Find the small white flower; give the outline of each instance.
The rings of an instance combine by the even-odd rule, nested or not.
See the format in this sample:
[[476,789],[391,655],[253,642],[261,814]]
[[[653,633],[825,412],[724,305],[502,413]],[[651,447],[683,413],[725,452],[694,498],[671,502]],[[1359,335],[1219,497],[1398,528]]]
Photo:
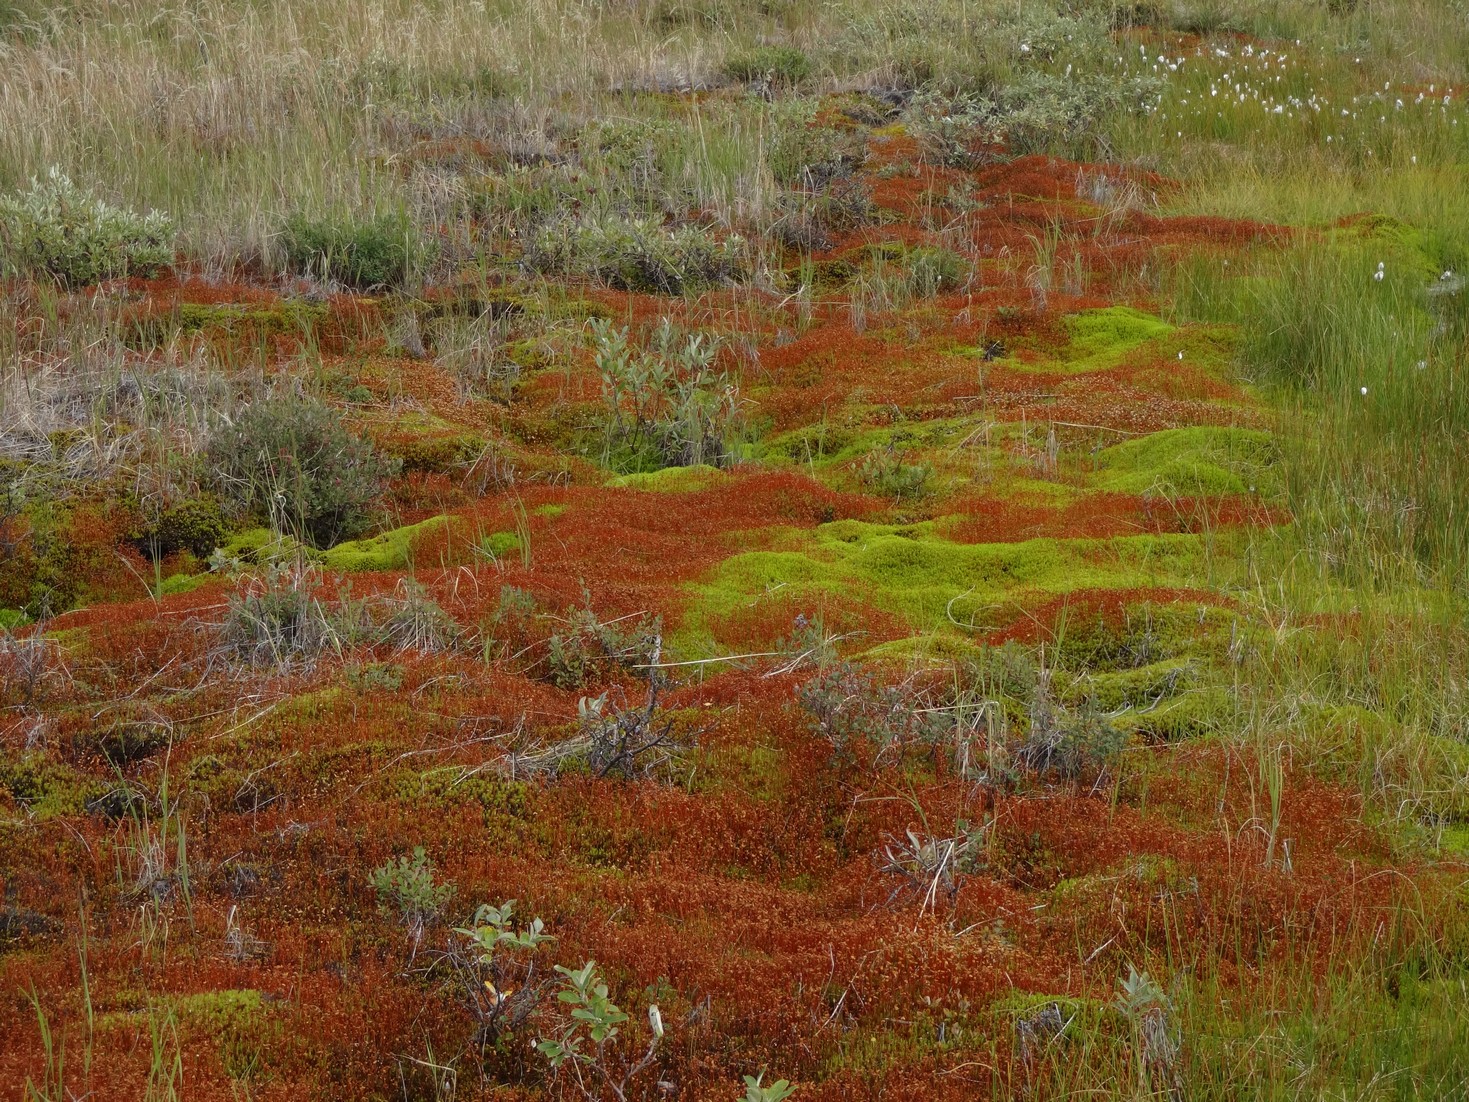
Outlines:
[[1380,282],[1384,280],[1385,274],[1381,269],[1373,273],[1373,277],[1374,281]]
[[1360,389],[1360,393],[1365,397],[1368,393],[1368,387],[1362,386]]
[[656,1037],[661,1038],[664,1034],[664,1027],[660,1009],[656,1004],[650,1004],[648,1008],[648,1017],[651,1029]]
[[1181,349],[1178,353],[1178,358],[1181,362],[1184,358],[1184,353]]

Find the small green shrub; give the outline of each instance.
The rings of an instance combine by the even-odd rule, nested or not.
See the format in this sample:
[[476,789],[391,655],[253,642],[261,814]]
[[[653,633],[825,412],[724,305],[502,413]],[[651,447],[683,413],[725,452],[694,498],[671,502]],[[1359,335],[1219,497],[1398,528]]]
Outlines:
[[1041,669],[1032,698],[1027,736],[1015,750],[1013,760],[1017,765],[1041,777],[1073,782],[1106,768],[1123,748],[1126,738],[1110,721],[1086,702],[1075,708],[1068,708],[1057,701],[1050,690],[1051,670]]
[[796,87],[810,77],[813,68],[811,60],[802,50],[788,46],[760,46],[734,55],[727,59],[723,67],[724,74],[731,79],[746,83],[766,81],[773,87]]
[[910,743],[928,743],[941,737],[948,724],[942,714],[923,707],[924,702],[908,686],[882,684],[866,671],[841,659],[824,666],[797,691],[798,704],[810,715],[813,730],[831,744],[836,758],[848,758],[863,744],[880,751],[901,750]]
[[909,129],[935,158],[954,167],[967,167],[993,156],[994,146],[1002,143],[1010,153],[1065,152],[1088,154],[1103,120],[1145,110],[1156,100],[1162,83],[1155,77],[1134,77],[1124,80],[1085,75],[1072,77],[1044,70],[1031,70],[989,93],[954,96],[928,92],[914,97],[904,117]]
[[266,399],[247,406],[234,422],[217,429],[206,446],[206,464],[211,479],[226,500],[319,548],[362,534],[369,524],[372,506],[393,471],[393,463],[376,452],[371,443],[351,433],[334,410],[312,399],[291,396]]
[[657,646],[661,631],[660,622],[642,617],[627,621],[603,623],[590,608],[569,610],[565,627],[552,633],[547,640],[547,666],[549,679],[561,689],[580,688],[597,665],[611,663],[636,670],[639,664],[647,662]]
[[784,1102],[795,1093],[796,1087],[787,1080],[781,1078],[770,1084],[764,1084],[764,1072],[757,1076],[744,1075],[743,1080],[746,1092],[742,1102]]
[[513,76],[490,65],[464,62],[436,69],[410,64],[387,56],[376,50],[355,69],[347,81],[348,87],[365,101],[399,101],[408,102],[432,99],[499,98],[515,94],[517,83]]
[[427,858],[424,846],[415,847],[411,856],[401,856],[378,867],[371,873],[370,882],[376,893],[380,908],[386,912],[394,913],[413,935],[415,943],[421,938],[424,928],[437,918],[453,893],[453,884],[435,884],[435,865]]
[[654,187],[662,174],[661,163],[670,149],[674,148],[681,129],[669,120],[649,119],[602,118],[589,123],[578,137],[577,146],[583,162],[592,171],[600,170],[611,178],[623,178],[634,184],[647,188]]
[[607,459],[612,466],[633,471],[664,466],[726,465],[729,457],[729,444],[735,432],[740,406],[739,388],[733,379],[712,367],[718,346],[702,334],[683,334],[664,317],[645,350],[632,347],[627,329],[618,329],[599,319],[591,323],[608,415]]
[[514,911],[516,900],[510,899],[497,906],[486,904],[477,908],[469,926],[453,928],[463,941],[452,945],[448,957],[459,977],[462,1003],[477,1020],[477,1035],[482,1043],[491,1044],[526,1021],[538,1005],[543,985],[535,982],[537,964],[534,954],[546,943],[556,939],[545,931],[545,924],[538,916],[527,922],[517,920]]
[[590,221],[559,220],[540,227],[526,252],[525,261],[530,267],[543,272],[583,275],[627,291],[676,295],[743,279],[747,270],[744,239],[734,234],[720,240],[704,227],[689,225],[667,228],[654,219],[608,217]]
[[44,274],[69,287],[79,287],[127,275],[152,276],[173,261],[174,224],[164,212],[142,214],[114,207],[78,185],[54,166],[44,180],[33,179],[29,190],[0,197],[0,256],[6,267],[18,273]]
[[311,219],[299,214],[288,220],[283,229],[282,240],[289,265],[319,279],[335,281],[359,289],[402,286],[427,249],[406,219],[385,216],[359,222],[342,219]]
[[900,501],[917,499],[927,495],[933,467],[926,463],[908,463],[893,449],[884,449],[869,453],[863,459],[859,468],[859,476],[864,486],[873,493]]
[[771,174],[778,183],[789,185],[798,184],[813,190],[823,189],[834,180],[848,176],[862,163],[866,155],[865,137],[861,131],[837,128],[820,123],[815,102],[800,100],[777,105],[771,110],[768,161]]
[[[597,970],[595,962],[588,959],[580,970],[557,965],[555,970],[566,979],[557,1000],[570,1008],[558,1039],[542,1039],[535,1046],[557,1077],[569,1070],[571,1082],[580,1084],[597,1072],[597,1079],[605,1083],[614,1097],[627,1098],[632,1081],[652,1065],[665,1031],[661,1013],[656,1003],[648,1006],[649,1042],[641,1058],[619,1052],[612,1043],[632,1019],[610,999],[608,986]],[[585,1097],[595,1096],[583,1088]]]

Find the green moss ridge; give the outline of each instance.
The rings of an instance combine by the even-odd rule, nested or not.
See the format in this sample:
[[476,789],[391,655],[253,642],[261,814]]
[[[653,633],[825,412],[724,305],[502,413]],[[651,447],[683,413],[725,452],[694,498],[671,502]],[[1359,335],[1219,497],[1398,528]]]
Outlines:
[[215,572],[206,571],[199,573],[178,573],[162,578],[154,588],[154,597],[165,597],[193,592],[210,583],[221,579],[221,575]]
[[1159,431],[1105,449],[1098,454],[1092,485],[1097,489],[1125,493],[1196,497],[1252,493],[1269,501],[1282,494],[1278,446],[1269,434],[1260,430],[1215,426],[1196,426]]
[[287,536],[280,535],[267,527],[257,527],[238,533],[222,544],[218,550],[227,558],[253,563],[262,563],[273,557],[285,554],[295,554],[305,546]]
[[1436,280],[1441,273],[1436,258],[1435,242],[1429,234],[1399,219],[1383,214],[1369,214],[1349,221],[1334,228],[1329,237],[1345,245],[1354,242],[1371,242],[1387,246],[1390,255],[1384,259],[1408,266],[1426,281]]
[[[396,528],[368,538],[342,542],[327,550],[310,548],[291,538],[262,527],[239,532],[219,547],[217,555],[226,562],[243,567],[262,566],[276,560],[301,556],[334,573],[399,570],[412,566],[415,548],[419,541],[451,525],[455,535],[466,536],[464,520],[456,516],[438,515],[417,523]],[[191,591],[218,577],[214,572],[195,575],[178,575],[164,579],[157,591],[159,595]]]
[[469,283],[428,288],[420,298],[406,298],[400,301],[399,309],[410,311],[423,321],[456,316],[476,318],[487,315],[494,319],[524,315],[536,316],[546,312],[541,297],[512,286]]
[[954,634],[920,634],[884,642],[851,654],[852,659],[870,665],[877,665],[898,669],[910,669],[916,663],[933,663],[956,664],[982,661],[987,645],[981,641]]
[[328,550],[314,552],[313,557],[324,569],[339,573],[398,570],[412,565],[415,548],[419,541],[450,526],[463,535],[464,521],[457,517],[439,515],[415,524],[394,529],[366,539],[343,542]]
[[522,547],[521,537],[517,533],[508,531],[498,531],[482,536],[477,543],[478,550],[484,555],[492,559],[499,559],[520,551]]
[[1175,742],[1193,738],[1200,738],[1230,730],[1239,722],[1239,702],[1231,692],[1221,687],[1203,687],[1188,691],[1151,707],[1121,717],[1118,722],[1131,725],[1139,737],[1151,743]]
[[[1035,362],[1026,362],[1007,356],[1000,361],[1007,369],[1034,373],[1057,374],[1079,374],[1117,366],[1129,355],[1144,345],[1175,333],[1175,327],[1158,317],[1127,306],[1110,306],[1080,312],[1066,317],[1063,322],[1069,337],[1068,346],[1055,355]],[[964,349],[970,355],[980,355],[981,348]]]
[[936,537],[933,521],[901,526],[842,519],[798,536],[789,549],[752,551],[730,557],[695,587],[689,624],[735,610],[760,594],[779,587],[797,599],[806,594],[864,594],[877,606],[900,615],[917,630],[961,631],[950,619],[979,624],[990,609],[1022,594],[1051,596],[1088,588],[1139,588],[1156,585],[1188,586],[1205,577],[1206,566],[1202,539],[1191,535],[1130,536],[1111,539],[1041,539],[1005,544],[957,544]]
[[1113,712],[1126,708],[1140,709],[1174,697],[1197,686],[1200,674],[1194,663],[1187,659],[1171,658],[1130,669],[1086,673],[1067,688],[1063,695],[1069,703],[1087,702],[1102,711]]
[[1065,318],[1065,325],[1071,338],[1065,361],[1069,370],[1082,371],[1114,366],[1130,352],[1149,341],[1168,335],[1174,331],[1174,327],[1160,318],[1126,306],[1112,306],[1082,312]]
[[[980,414],[906,421],[890,425],[869,426],[862,422],[869,416],[890,417],[892,407],[860,406],[844,408],[838,418],[790,430],[758,442],[748,458],[775,464],[791,464],[818,475],[840,467],[847,471],[868,455],[888,449],[905,462],[929,461],[938,472],[974,470],[976,456],[982,453],[989,459],[991,468],[1002,470],[1008,465],[1007,445],[1021,438],[1025,430],[1019,424],[993,423]],[[1070,497],[1072,491],[1057,483],[1011,477],[1006,484],[1007,493],[1023,480],[1025,487],[1046,495],[1050,499]],[[979,428],[989,432],[988,449],[977,440]]]
[[170,1001],[179,1023],[188,1031],[210,1037],[215,1043],[223,1069],[233,1080],[245,1079],[260,1072],[263,1057],[280,1041],[285,1023],[270,1013],[268,997],[257,989],[225,989],[175,996]]
[[1120,615],[1104,612],[1083,599],[1074,606],[1063,603],[1059,610],[1052,602],[1051,615],[1044,625],[1054,659],[1068,669],[1085,670],[1094,675],[1132,672],[1159,662],[1189,658],[1205,666],[1222,662],[1233,634],[1247,626],[1236,610],[1189,597],[1159,599],[1147,590],[1136,593],[1118,592]]
[[1469,857],[1469,824],[1456,824],[1442,828],[1439,838],[1439,847],[1442,852],[1453,854],[1463,857]]
[[1134,855],[1095,873],[1061,880],[1050,890],[1050,904],[1057,914],[1065,915],[1068,909],[1108,908],[1119,893],[1136,898],[1140,888],[1147,897],[1156,898],[1171,894],[1186,894],[1197,889],[1193,879],[1176,860],[1161,855],[1144,853]]
[[614,478],[607,483],[609,487],[633,489],[652,492],[683,493],[703,490],[724,481],[730,476],[724,471],[706,464],[684,467],[667,467],[653,471],[632,473]]

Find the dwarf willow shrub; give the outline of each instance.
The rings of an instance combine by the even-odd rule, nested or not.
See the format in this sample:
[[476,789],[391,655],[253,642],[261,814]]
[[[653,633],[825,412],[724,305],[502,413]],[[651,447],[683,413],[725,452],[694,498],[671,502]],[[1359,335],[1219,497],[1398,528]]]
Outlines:
[[424,847],[417,846],[411,856],[401,855],[372,871],[370,881],[383,912],[395,914],[409,930],[416,942],[420,939],[425,928],[437,918],[454,892],[453,884],[437,883],[435,866],[427,856]]
[[713,367],[719,346],[703,334],[684,334],[664,317],[644,349],[631,344],[628,331],[598,318],[591,323],[596,363],[601,376],[607,412],[607,460],[613,467],[636,471],[669,466],[726,465],[738,425],[741,402],[737,380]]
[[49,276],[67,287],[79,287],[127,275],[152,276],[173,260],[174,223],[163,211],[142,214],[110,205],[53,166],[44,179],[32,179],[30,189],[0,197],[0,258],[9,272]]
[[341,218],[313,220],[299,215],[288,220],[283,229],[282,241],[290,266],[320,279],[334,281],[358,289],[401,286],[407,279],[425,249],[406,220],[386,216],[359,222]]
[[524,258],[530,267],[544,272],[588,276],[620,290],[677,295],[739,280],[746,274],[745,243],[737,234],[719,240],[706,228],[690,224],[667,229],[655,219],[609,217],[584,222],[560,220],[541,227]]
[[993,90],[955,96],[929,91],[917,94],[904,115],[910,130],[945,163],[961,167],[970,165],[991,144],[1003,143],[1011,153],[1070,152],[1087,154],[1104,119],[1145,112],[1156,102],[1161,85],[1157,77],[1137,76],[1122,80],[1087,75],[1069,76],[1045,70],[1031,70]]
[[237,507],[317,547],[327,547],[361,534],[368,526],[373,505],[394,470],[394,462],[378,453],[369,442],[352,433],[334,410],[314,400],[290,395],[256,402],[211,435],[205,454],[208,474],[222,496]]
[[811,60],[802,50],[789,46],[760,46],[728,57],[723,67],[724,74],[732,80],[744,82],[768,81],[773,87],[793,87],[802,83],[811,76],[813,68]]
[[909,464],[892,449],[869,452],[863,459],[857,472],[864,487],[875,494],[901,501],[921,498],[929,492],[932,467],[929,463]]

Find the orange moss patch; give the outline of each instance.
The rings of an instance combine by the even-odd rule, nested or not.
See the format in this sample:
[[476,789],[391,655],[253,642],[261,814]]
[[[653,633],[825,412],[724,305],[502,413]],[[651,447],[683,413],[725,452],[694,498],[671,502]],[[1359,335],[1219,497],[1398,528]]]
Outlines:
[[1214,591],[1186,588],[1146,587],[1127,589],[1085,589],[1052,598],[1027,610],[1025,614],[1008,626],[989,635],[987,641],[992,645],[1014,642],[1033,645],[1054,642],[1065,625],[1099,623],[1111,629],[1122,627],[1137,607],[1149,605],[1181,605],[1232,608],[1234,603]]
[[962,543],[1018,542],[1035,538],[1105,538],[1143,534],[1189,533],[1246,526],[1266,526],[1281,522],[1284,518],[1248,496],[1203,500],[1189,498],[1158,500],[1138,495],[1094,491],[1060,506],[1041,501],[990,497],[965,497],[945,503],[944,537]]

